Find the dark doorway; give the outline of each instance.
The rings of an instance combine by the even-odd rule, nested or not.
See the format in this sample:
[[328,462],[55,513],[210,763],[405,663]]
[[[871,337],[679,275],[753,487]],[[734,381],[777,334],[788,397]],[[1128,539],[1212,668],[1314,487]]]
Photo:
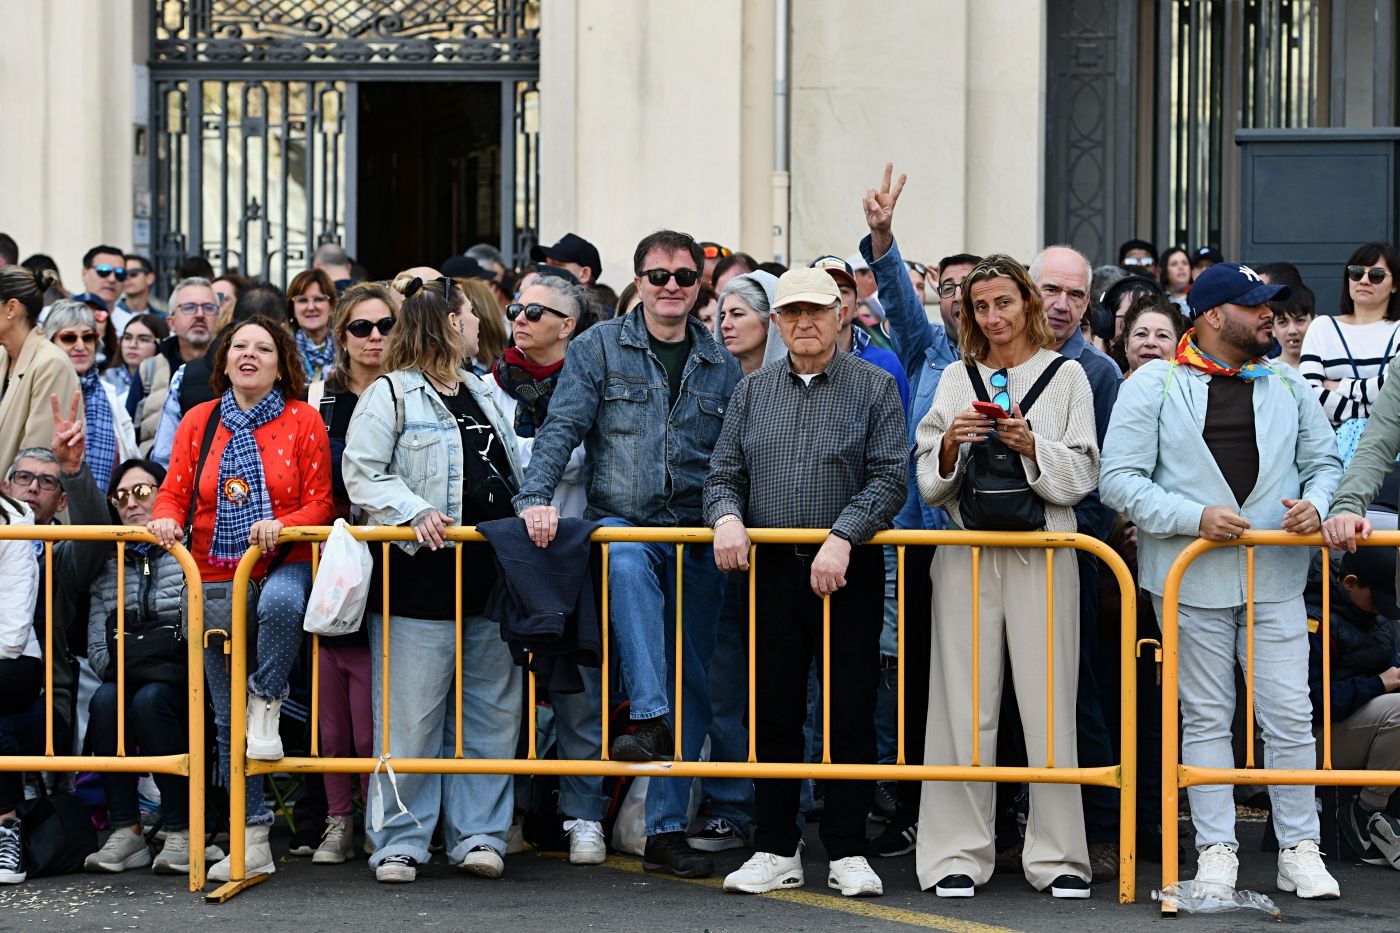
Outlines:
[[500,242],[500,179],[501,85],[493,82],[456,82],[450,83],[368,82],[358,85],[357,259],[373,278],[386,278],[410,266],[436,264],[478,242]]

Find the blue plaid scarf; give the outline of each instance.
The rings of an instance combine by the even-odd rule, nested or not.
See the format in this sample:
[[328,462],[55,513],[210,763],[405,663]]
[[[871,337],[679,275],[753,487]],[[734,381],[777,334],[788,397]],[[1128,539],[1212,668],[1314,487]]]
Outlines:
[[114,414],[103,386],[98,367],[94,365],[79,378],[84,400],[86,428],[86,449],[84,458],[92,473],[98,489],[107,490],[111,474],[117,465],[118,449]]
[[335,362],[335,343],[329,333],[323,344],[319,346],[314,345],[304,331],[298,327],[295,332],[295,342],[306,372],[306,379],[308,383],[325,378]]
[[232,389],[227,389],[220,400],[219,411],[222,424],[232,435],[220,458],[216,499],[216,513],[210,551],[210,563],[215,566],[235,566],[248,548],[250,530],[255,522],[273,518],[260,455],[253,431],[279,417],[285,406],[283,394],[275,388],[251,409],[244,411],[237,405]]

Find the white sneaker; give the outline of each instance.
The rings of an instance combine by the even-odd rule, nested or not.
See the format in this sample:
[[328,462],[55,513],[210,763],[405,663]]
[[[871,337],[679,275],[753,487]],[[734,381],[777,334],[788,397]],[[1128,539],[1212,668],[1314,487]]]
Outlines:
[[595,865],[604,863],[607,855],[607,849],[601,822],[586,820],[568,820],[562,825],[569,838],[569,860],[571,864],[582,865]]
[[247,702],[247,757],[254,760],[275,761],[283,758],[283,747],[279,732],[281,700],[273,700],[249,695]]
[[805,879],[799,850],[797,854],[786,857],[762,851],[756,852],[738,869],[726,876],[723,886],[725,892],[759,894],[782,888],[796,888],[804,885]]
[[1228,901],[1233,899],[1238,872],[1238,857],[1231,848],[1221,842],[1207,847],[1199,853],[1197,871],[1192,890],[1199,897],[1213,897]]
[[340,864],[354,856],[353,834],[353,816],[327,817],[326,826],[320,844],[313,854],[312,859],[313,864]]
[[84,862],[84,869],[91,872],[110,873],[119,873],[129,868],[140,868],[151,864],[151,854],[143,836],[132,832],[126,827],[121,827],[114,830],[100,849],[87,856]]
[[485,845],[480,845],[469,851],[458,867],[465,871],[485,878],[496,879],[502,876],[504,868],[504,861],[500,854],[492,847]]
[[1326,869],[1317,842],[1310,840],[1304,840],[1294,847],[1280,850],[1278,860],[1277,887],[1284,892],[1296,892],[1301,899],[1331,899],[1340,897],[1339,885]]
[[846,897],[883,895],[882,881],[870,866],[865,857],[853,856],[829,862],[828,887],[839,890]]
[[[275,874],[276,866],[270,848],[269,838],[270,826],[245,826],[245,878],[260,874]],[[208,881],[225,882],[230,881],[231,869],[231,856],[224,858],[208,870]]]
[[[189,873],[190,843],[188,830],[168,831],[161,851],[152,862],[152,873],[166,875],[184,875]],[[222,849],[215,845],[208,845],[205,849],[206,865],[211,865],[224,858],[225,854]]]

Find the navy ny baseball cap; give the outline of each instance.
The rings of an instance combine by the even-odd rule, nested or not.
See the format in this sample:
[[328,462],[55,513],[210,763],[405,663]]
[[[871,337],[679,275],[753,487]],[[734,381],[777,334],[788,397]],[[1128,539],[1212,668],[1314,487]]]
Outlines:
[[1205,269],[1196,277],[1186,298],[1194,317],[1210,309],[1228,303],[1251,307],[1262,305],[1272,300],[1289,297],[1290,290],[1286,285],[1265,283],[1258,274],[1248,266],[1232,263],[1216,263]]

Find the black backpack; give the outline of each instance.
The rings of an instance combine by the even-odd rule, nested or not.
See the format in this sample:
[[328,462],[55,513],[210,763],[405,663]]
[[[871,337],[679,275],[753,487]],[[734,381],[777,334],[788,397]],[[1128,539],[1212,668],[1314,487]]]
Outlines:
[[32,879],[82,871],[86,856],[98,850],[98,841],[87,806],[73,793],[56,793],[24,801],[17,805],[16,812],[22,824],[22,847],[26,872]]
[[[959,495],[959,511],[962,527],[967,530],[998,531],[1033,531],[1043,529],[1045,521],[1044,502],[1030,487],[1020,455],[1011,449],[993,432],[984,443],[972,446]],[[1023,419],[1066,358],[1056,355],[1019,404]],[[986,388],[975,363],[967,363],[970,382],[979,401],[990,402]]]

